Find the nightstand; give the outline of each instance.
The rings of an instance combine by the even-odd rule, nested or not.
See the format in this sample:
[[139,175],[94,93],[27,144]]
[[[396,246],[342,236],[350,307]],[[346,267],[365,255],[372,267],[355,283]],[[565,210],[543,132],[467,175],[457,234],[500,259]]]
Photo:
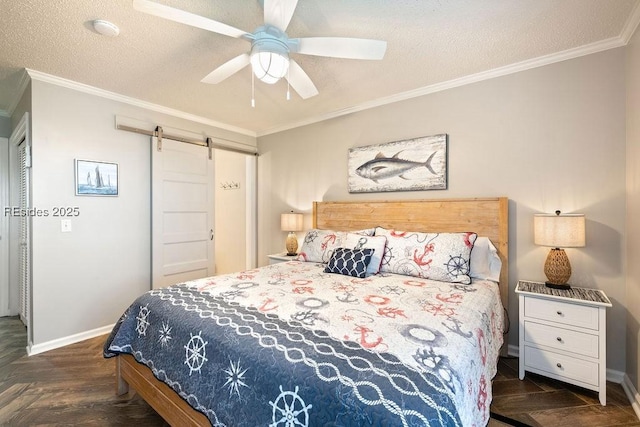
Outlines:
[[286,253],[277,253],[279,254],[274,254],[268,255],[270,265],[288,261],[296,260],[297,255],[288,256]]
[[611,307],[611,302],[602,290],[572,287],[568,290],[549,289],[542,283],[520,280],[515,291],[519,296],[519,379],[524,379],[525,371],[532,372],[599,392],[600,403],[606,406],[606,308]]

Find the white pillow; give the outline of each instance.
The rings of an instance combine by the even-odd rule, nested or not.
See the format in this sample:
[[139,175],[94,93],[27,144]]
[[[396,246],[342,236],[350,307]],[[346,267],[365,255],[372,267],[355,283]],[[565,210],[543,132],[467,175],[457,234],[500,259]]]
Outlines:
[[502,263],[495,247],[488,237],[478,237],[475,242],[470,257],[470,271],[469,275],[473,278],[484,280],[490,280],[495,282],[499,282]]
[[388,239],[384,236],[370,236],[353,233],[348,233],[342,245],[351,249],[374,249],[371,259],[367,267],[366,275],[368,276],[379,272],[382,261],[385,251],[385,247]]

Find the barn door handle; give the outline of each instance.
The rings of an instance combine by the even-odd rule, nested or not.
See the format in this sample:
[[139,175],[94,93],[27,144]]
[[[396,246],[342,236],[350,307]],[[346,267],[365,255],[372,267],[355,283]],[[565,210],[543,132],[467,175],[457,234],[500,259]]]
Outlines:
[[213,229],[210,229],[210,240],[213,240],[214,236],[214,232]]

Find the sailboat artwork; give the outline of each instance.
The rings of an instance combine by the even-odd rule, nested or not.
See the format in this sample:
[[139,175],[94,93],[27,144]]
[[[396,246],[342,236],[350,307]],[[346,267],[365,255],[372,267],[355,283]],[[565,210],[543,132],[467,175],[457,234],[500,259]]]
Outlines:
[[76,195],[105,196],[118,196],[118,164],[116,163],[75,159]]

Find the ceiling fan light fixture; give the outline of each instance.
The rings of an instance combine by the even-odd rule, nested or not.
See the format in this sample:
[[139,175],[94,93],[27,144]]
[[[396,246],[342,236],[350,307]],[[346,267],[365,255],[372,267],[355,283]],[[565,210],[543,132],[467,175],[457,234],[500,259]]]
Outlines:
[[285,76],[286,76],[289,68],[289,48],[286,41],[286,35],[276,28],[271,26],[264,26],[257,30],[255,38],[252,43],[252,48],[250,58],[253,72],[258,79],[269,84],[273,84]]
[[283,55],[279,53],[262,51],[264,52],[256,52],[251,54],[251,61],[253,72],[258,79],[269,84],[273,84],[286,75],[289,67],[289,60],[288,55]]

